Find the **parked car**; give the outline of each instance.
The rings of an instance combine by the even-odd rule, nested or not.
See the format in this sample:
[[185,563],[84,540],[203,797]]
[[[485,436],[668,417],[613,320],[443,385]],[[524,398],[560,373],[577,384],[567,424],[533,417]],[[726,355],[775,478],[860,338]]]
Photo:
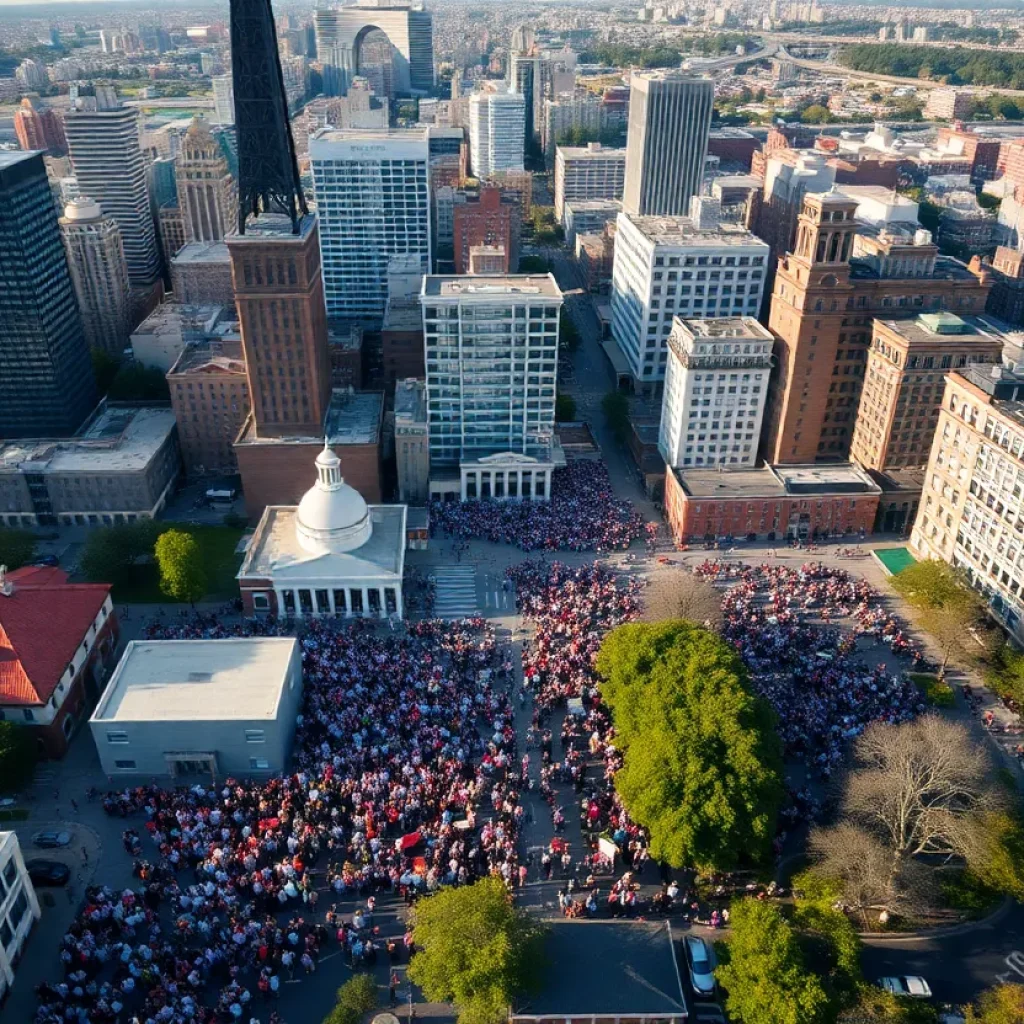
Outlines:
[[34,885],[39,887],[52,886],[63,886],[69,881],[71,872],[66,865],[56,861],[40,859],[26,861],[26,867],[30,878]]
[[690,981],[695,992],[699,995],[712,995],[715,990],[715,984],[710,951],[705,941],[697,936],[686,936],[685,945],[689,969]]
[[44,830],[33,834],[32,839],[33,845],[40,848],[46,848],[50,849],[64,847],[68,846],[71,841],[71,835],[68,831],[50,830]]
[[893,995],[922,999],[928,999],[932,997],[932,991],[928,983],[922,976],[901,976],[899,977],[887,977],[879,979],[879,986]]
[[57,556],[52,554],[40,556],[34,560],[33,565],[43,567],[55,567],[59,565],[59,560]]

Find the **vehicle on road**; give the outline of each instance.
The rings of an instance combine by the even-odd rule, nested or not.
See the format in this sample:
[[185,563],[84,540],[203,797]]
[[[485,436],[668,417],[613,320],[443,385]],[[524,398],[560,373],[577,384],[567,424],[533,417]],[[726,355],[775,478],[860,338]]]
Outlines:
[[69,845],[71,841],[71,833],[61,830],[44,830],[33,834],[32,840],[33,845],[40,848],[47,848],[51,849],[65,847]]
[[878,984],[884,990],[898,996],[922,999],[928,999],[932,997],[932,991],[928,983],[922,976],[900,976],[898,977],[884,977],[879,979]]
[[32,564],[39,567],[55,567],[59,565],[59,560],[57,556],[52,554],[41,556],[35,559]]
[[41,859],[34,859],[26,862],[26,869],[34,886],[43,887],[63,886],[69,881],[71,872],[66,865],[56,861]]
[[694,1013],[694,1018],[697,1024],[727,1024],[724,1013],[720,1007],[714,1003],[695,1002],[693,1007]]
[[686,953],[689,966],[689,977],[694,990],[699,995],[712,995],[715,990],[715,980],[711,960],[711,954],[706,942],[698,936],[686,936],[685,943]]

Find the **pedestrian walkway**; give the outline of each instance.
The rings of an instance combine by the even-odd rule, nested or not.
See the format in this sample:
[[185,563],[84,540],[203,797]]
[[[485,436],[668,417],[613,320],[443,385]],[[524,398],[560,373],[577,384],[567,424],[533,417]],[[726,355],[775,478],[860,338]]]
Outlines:
[[433,606],[433,613],[437,618],[448,619],[458,619],[479,615],[475,567],[471,564],[439,565],[432,570],[435,580],[435,596]]

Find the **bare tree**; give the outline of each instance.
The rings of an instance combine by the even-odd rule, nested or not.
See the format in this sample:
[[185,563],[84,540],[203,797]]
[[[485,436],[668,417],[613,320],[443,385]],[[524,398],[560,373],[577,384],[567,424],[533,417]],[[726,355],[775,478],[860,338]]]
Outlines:
[[683,568],[660,571],[653,573],[644,594],[644,621],[658,622],[670,619],[684,619],[717,630],[722,624],[722,594],[713,584],[696,576]]

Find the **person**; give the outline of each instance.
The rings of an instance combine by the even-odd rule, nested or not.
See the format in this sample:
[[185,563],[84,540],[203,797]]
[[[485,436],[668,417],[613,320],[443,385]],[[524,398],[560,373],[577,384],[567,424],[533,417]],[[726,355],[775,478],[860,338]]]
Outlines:
[[389,981],[389,1004],[392,1008],[397,1005],[397,991],[400,980],[398,974],[392,970]]

